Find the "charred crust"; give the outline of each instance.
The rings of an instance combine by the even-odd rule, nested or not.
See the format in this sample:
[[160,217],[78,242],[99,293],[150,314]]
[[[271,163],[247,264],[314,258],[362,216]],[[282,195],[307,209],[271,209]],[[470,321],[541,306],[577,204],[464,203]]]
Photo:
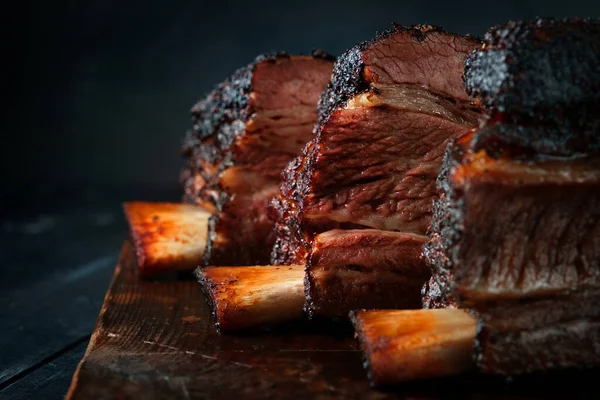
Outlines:
[[496,135],[489,137],[489,130],[474,141],[475,149],[491,149],[490,144],[502,137],[507,144],[526,148],[534,153],[563,156],[600,151],[600,137],[597,133],[600,124],[596,115],[600,105],[600,20],[576,18],[558,19],[538,19],[530,21],[513,21],[493,28],[486,33],[484,46],[470,55],[465,62],[465,73],[463,79],[468,94],[478,98],[492,118],[500,120],[505,127],[496,129]]
[[375,382],[374,377],[372,366],[370,359],[373,353],[373,349],[371,348],[368,340],[366,340],[366,334],[363,329],[363,327],[358,316],[358,314],[366,310],[358,310],[356,311],[351,311],[348,315],[348,317],[355,330],[355,339],[357,340],[362,351],[361,353],[363,362],[362,365],[366,372],[369,383],[371,387],[375,387],[377,382]]
[[218,302],[216,298],[216,286],[206,275],[201,267],[199,267],[194,270],[194,275],[196,279],[200,284],[202,291],[203,296],[207,302],[208,306],[211,311],[211,315],[214,320],[215,328],[216,326],[217,331],[220,331],[220,324],[218,316]]
[[[191,109],[193,128],[184,141],[182,149],[184,154],[189,154],[190,149],[197,147],[201,142],[208,138],[212,138],[216,149],[223,150],[229,148],[236,136],[242,133],[244,129],[243,121],[247,120],[253,113],[249,106],[249,96],[252,91],[252,77],[257,65],[263,62],[275,62],[279,59],[292,57],[287,53],[283,52],[267,53],[257,56],[254,61],[236,71],[227,79],[218,85],[206,97],[195,104]],[[314,50],[311,57],[327,60],[335,60],[333,56],[321,50]]]
[[406,27],[399,24],[394,23],[392,28],[382,32],[378,32],[373,39],[359,43],[342,54],[335,63],[330,82],[320,98],[318,107],[319,113],[318,125],[323,126],[332,114],[338,107],[342,106],[350,99],[358,94],[366,92],[370,89],[371,82],[365,79],[364,72],[365,66],[363,56],[365,51],[373,45],[396,34],[403,33],[411,35],[420,41],[425,41],[430,34],[435,33],[448,33],[440,27],[432,25],[415,25]]
[[[244,132],[245,122],[254,114],[250,106],[249,96],[252,91],[252,76],[258,64],[265,62],[275,62],[279,59],[292,57],[287,53],[283,52],[267,53],[257,56],[254,61],[236,71],[228,78],[217,86],[203,99],[197,102],[191,109],[193,128],[186,133],[181,149],[183,156],[192,156],[193,152],[198,151],[202,152],[201,156],[209,163],[218,163],[237,137]],[[325,60],[334,60],[333,56],[321,50],[314,50],[312,57]]]
[[191,110],[193,123],[192,138],[187,136],[183,148],[184,153],[189,152],[190,144],[197,145],[205,139],[212,138],[217,149],[222,150],[227,149],[232,143],[235,137],[244,131],[244,122],[252,113],[249,107],[249,96],[252,91],[252,76],[257,65],[263,62],[274,62],[278,59],[291,57],[285,51],[276,53],[267,53],[257,56],[254,61],[236,71],[227,79],[218,85],[208,95],[193,106]]
[[419,40],[422,41],[426,40],[429,34],[436,33],[452,34],[440,26],[428,24],[419,24],[408,26],[393,22],[391,28],[382,32],[377,32],[375,38],[362,44],[369,44],[364,48],[368,47],[378,41],[386,39],[398,33],[407,33]]
[[308,190],[310,181],[305,167],[312,164],[306,162],[312,148],[309,141],[309,146],[303,150],[303,156],[297,157],[288,164],[281,175],[280,195],[272,200],[269,206],[269,213],[275,224],[275,230],[276,240],[271,255],[271,263],[277,265],[282,264],[286,265],[304,263],[310,249],[310,244],[305,241],[304,230],[301,224],[301,204],[304,191]]
[[215,213],[215,214],[211,216],[208,222],[208,231],[207,236],[206,247],[203,256],[203,265],[210,265],[213,256],[214,250],[214,244],[216,237],[216,227],[218,223],[219,217],[219,213]]
[[[279,60],[293,58],[287,52],[278,52],[259,55],[252,62],[236,71],[227,79],[218,85],[203,99],[191,108],[193,128],[186,133],[182,144],[181,153],[187,159],[180,175],[180,181],[184,188],[183,202],[192,203],[208,201],[215,205],[218,213],[212,217],[209,223],[209,232],[204,257],[204,265],[213,264],[220,260],[228,263],[242,253],[227,254],[214,247],[215,233],[227,219],[220,219],[218,215],[226,209],[231,199],[226,188],[221,186],[219,178],[224,170],[233,166],[234,162],[231,148],[239,136],[244,134],[247,122],[255,116],[250,96],[253,91],[252,82],[256,67],[262,63],[275,63]],[[330,61],[335,58],[322,50],[315,50],[311,55],[314,59]],[[245,252],[255,258],[262,249]],[[269,260],[260,258],[253,261],[263,263]],[[205,167],[211,165],[210,169]]]
[[376,36],[376,40],[384,39],[394,34],[399,33],[406,33],[410,34],[418,40],[420,41],[424,41],[427,39],[427,35],[434,32],[441,33],[449,33],[442,28],[442,27],[434,25],[426,24],[419,24],[406,27],[393,21],[393,28],[380,33]]
[[597,68],[600,48],[600,21],[596,19],[555,19],[549,18],[530,21],[513,21],[490,29],[485,36],[485,44],[482,49],[474,51],[465,61],[465,73],[464,78],[466,89],[470,95],[480,98],[484,106],[503,112],[513,112],[530,114],[541,105],[551,106],[565,104],[580,100],[587,100],[591,97],[600,98],[600,94],[593,89],[600,85],[600,72]]
[[312,292],[313,287],[314,289],[314,280],[310,271],[310,256],[305,268],[304,286],[305,302],[303,310],[308,319],[310,320],[314,319],[315,315],[315,305],[313,301]]
[[542,160],[554,157],[571,158],[583,157],[600,152],[600,137],[597,133],[600,129],[600,119],[594,118],[585,118],[587,127],[583,130],[573,130],[573,118],[579,119],[584,117],[579,109],[571,112],[563,112],[564,118],[554,123],[549,123],[542,121],[536,124],[532,121],[528,123],[493,123],[484,126],[474,135],[470,149],[473,153],[483,149],[490,156],[494,158],[504,157],[516,160]]
[[[252,114],[249,104],[249,96],[252,90],[252,75],[257,65],[265,61],[273,61],[279,58],[288,57],[287,53],[280,53],[262,54],[256,57],[254,61],[236,71],[227,79],[218,85],[206,97],[195,104],[191,110],[193,128],[187,131],[182,144],[181,154],[188,159],[181,173],[181,181],[185,192],[184,201],[193,203],[199,198],[204,201],[211,200],[219,207],[218,201],[208,198],[207,192],[217,189],[214,182],[208,182],[202,193],[198,193],[193,186],[195,174],[205,175],[199,160],[212,164],[220,164],[216,176],[231,164],[227,158],[227,150],[232,144],[235,138],[243,133],[245,128],[245,122]],[[208,181],[209,177],[203,176]]]
[[437,280],[433,277],[424,284],[421,291],[422,305],[422,309],[430,309],[447,308],[454,307],[457,305],[450,301],[447,297],[445,292],[441,290],[440,286]]
[[318,105],[318,115],[319,113],[318,125],[324,125],[330,116],[336,108],[346,103],[348,99],[359,93],[367,91],[370,85],[364,78],[364,62],[362,58],[362,43],[346,51],[339,57],[334,66],[331,79],[319,100]]
[[461,195],[449,181],[452,175],[452,171],[459,163],[465,151],[462,146],[456,144],[460,138],[448,144],[437,180],[438,197],[433,204],[433,213],[428,233],[429,241],[424,245],[423,254],[432,274],[431,280],[433,284],[427,286],[423,298],[424,303],[435,308],[436,305],[448,305],[455,302],[452,294],[453,288],[453,283],[452,267],[455,261],[451,258],[453,253],[452,249],[459,244],[464,228],[462,223],[464,214],[464,201]]
[[[279,202],[275,204],[278,211],[271,213],[277,216],[277,240],[273,251],[271,260],[273,264],[289,262],[290,258],[301,253],[303,260],[295,259],[295,263],[303,262],[310,253],[310,243],[315,230],[309,232],[303,228],[301,233],[293,233],[301,228],[302,218],[303,199],[310,193],[313,182],[313,176],[317,167],[317,159],[320,151],[319,146],[321,135],[326,134],[327,124],[333,114],[345,106],[348,100],[358,94],[375,90],[372,86],[372,78],[365,74],[366,51],[372,46],[397,34],[410,35],[420,41],[426,40],[433,34],[448,33],[439,27],[431,25],[418,25],[406,27],[394,23],[391,29],[377,33],[373,39],[361,43],[351,48],[338,58],[334,66],[330,82],[321,97],[318,104],[319,118],[315,128],[315,137],[304,149],[303,156],[290,163],[282,175],[281,194]],[[466,36],[474,42],[480,42],[475,38]],[[310,302],[308,302],[308,309],[310,312]]]
[[483,355],[485,351],[485,344],[489,343],[489,339],[490,334],[489,329],[486,328],[484,323],[482,319],[478,318],[476,328],[476,333],[473,344],[473,356],[474,362],[477,368],[480,369],[483,367],[482,363],[483,359]]

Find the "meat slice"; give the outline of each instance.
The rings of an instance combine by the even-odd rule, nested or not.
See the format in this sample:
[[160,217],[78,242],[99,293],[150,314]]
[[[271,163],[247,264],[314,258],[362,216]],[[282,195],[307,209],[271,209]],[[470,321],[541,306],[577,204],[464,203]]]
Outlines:
[[[440,183],[441,196],[435,207],[431,238],[425,253],[432,267],[433,279],[441,289],[437,294],[426,294],[436,304],[454,304],[474,310],[481,316],[476,350],[479,366],[483,371],[509,374],[558,367],[578,365],[600,361],[600,332],[597,319],[600,313],[600,155],[567,160],[557,159],[526,161],[491,157],[483,150],[475,153],[469,150],[473,135],[467,135],[450,148]],[[578,342],[589,344],[583,358]]]
[[[474,355],[479,369],[489,373],[512,374],[566,367],[599,365],[600,358],[600,154],[587,130],[575,125],[566,126],[552,119],[569,112],[571,120],[598,120],[596,113],[588,113],[598,93],[587,93],[590,83],[599,84],[600,80],[572,79],[576,72],[566,58],[573,50],[559,47],[548,50],[547,43],[568,43],[572,40],[585,37],[591,51],[595,48],[598,37],[591,34],[597,29],[597,21],[584,22],[579,20],[539,21],[511,23],[493,30],[487,37],[491,45],[470,57],[466,64],[472,66],[474,61],[488,67],[489,79],[497,79],[496,71],[508,65],[520,69],[532,54],[549,54],[561,61],[545,67],[549,76],[560,77],[560,87],[572,94],[556,93],[554,99],[531,97],[533,72],[527,68],[506,80],[520,83],[491,91],[483,76],[466,74],[466,86],[488,88],[477,93],[487,105],[488,120],[482,127],[458,139],[448,148],[438,182],[439,198],[435,203],[429,242],[425,249],[425,256],[432,270],[432,279],[427,286],[424,300],[425,306],[436,307],[453,306],[468,308],[479,320]],[[550,79],[536,89],[538,93],[552,93],[557,81]],[[528,107],[532,113],[530,117],[541,121],[538,127],[520,114]],[[515,59],[511,61],[497,55],[494,49],[505,49]],[[522,102],[524,109],[511,110],[511,99]],[[537,113],[544,109],[557,111],[555,116]],[[577,62],[583,65],[591,61],[581,54]],[[592,60],[598,55],[592,51],[590,56]],[[544,127],[551,128],[542,136]],[[584,48],[585,42],[574,45]]]
[[410,233],[390,232],[371,229],[361,230],[339,230],[335,229],[319,234],[314,238],[313,247],[308,263],[305,289],[307,301],[307,310],[310,314],[327,317],[346,316],[349,310],[379,308],[383,306],[393,308],[412,309],[421,307],[420,289],[429,276],[429,271],[422,267],[421,251],[427,237]]
[[357,308],[397,307],[408,308],[420,307],[420,290],[430,273],[420,255],[431,213],[432,198],[436,195],[435,180],[448,141],[475,127],[479,120],[479,110],[465,91],[462,82],[464,59],[480,44],[476,39],[447,33],[436,27],[422,25],[408,28],[398,26],[370,41],[355,46],[339,58],[335,65],[331,81],[319,102],[319,120],[314,137],[304,149],[303,154],[288,165],[283,174],[280,194],[271,202],[271,214],[276,223],[276,241],[272,255],[273,264],[307,264],[306,290],[308,315],[347,316],[348,311]]
[[277,221],[277,238],[272,257],[274,263],[303,263],[309,255],[311,241],[315,234],[336,228],[367,228],[421,234],[425,232],[431,213],[431,202],[435,192],[435,179],[448,140],[477,125],[479,112],[465,91],[461,79],[467,54],[478,46],[479,42],[473,38],[453,35],[431,26],[397,27],[372,40],[353,47],[338,59],[329,85],[319,102],[319,122],[315,137],[305,148],[302,156],[290,164],[284,172],[280,195],[272,202],[273,214]]
[[199,204],[210,201],[217,210],[210,220],[207,246],[204,255],[204,265],[252,265],[267,264],[274,239],[272,224],[266,216],[267,201],[277,193],[281,171],[290,160],[300,154],[302,148],[311,137],[313,126],[317,119],[317,102],[330,77],[334,60],[320,51],[310,56],[290,56],[284,53],[258,56],[252,64],[240,69],[192,108],[194,126],[187,136],[182,149],[187,162],[180,177],[185,190],[184,202]]

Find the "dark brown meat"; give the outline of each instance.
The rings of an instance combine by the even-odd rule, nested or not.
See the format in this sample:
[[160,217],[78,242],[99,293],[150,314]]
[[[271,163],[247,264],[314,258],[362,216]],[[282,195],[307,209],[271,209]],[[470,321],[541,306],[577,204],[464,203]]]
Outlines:
[[308,255],[312,238],[316,234],[333,228],[368,228],[424,234],[431,214],[431,201],[436,192],[434,182],[448,140],[477,125],[479,112],[465,92],[461,79],[465,57],[480,44],[476,39],[453,35],[431,26],[417,26],[409,28],[396,27],[371,41],[355,46],[337,60],[329,87],[319,101],[319,122],[315,137],[305,148],[302,156],[289,165],[284,172],[280,196],[271,204],[277,223],[277,239],[272,255],[272,263],[304,263]]
[[[438,181],[439,198],[434,204],[434,214],[424,255],[432,271],[432,279],[425,289],[424,305],[430,307],[457,306],[467,308],[479,318],[475,355],[478,367],[488,373],[512,374],[566,367],[600,365],[600,154],[587,131],[574,129],[566,135],[556,135],[564,126],[553,118],[571,112],[571,120],[599,121],[596,112],[589,112],[587,100],[593,101],[597,93],[588,93],[591,76],[580,79],[575,62],[583,68],[597,57],[595,39],[590,33],[597,29],[597,22],[540,20],[529,23],[509,23],[503,28],[495,28],[487,37],[490,42],[482,52],[476,52],[468,63],[471,68],[485,68],[467,75],[467,85],[479,85],[477,93],[486,104],[489,118],[482,127],[456,140],[447,150]],[[584,36],[592,41],[589,58],[580,53],[577,61],[564,58],[571,51],[561,47]],[[557,57],[554,63],[540,65],[541,70],[529,69],[531,55]],[[509,67],[502,85],[494,89],[486,79],[497,79],[499,70]],[[551,77],[547,80],[534,78],[536,73]],[[587,45],[578,42],[575,46],[580,51]],[[495,54],[494,49],[506,53],[504,58]],[[542,109],[556,114],[538,114]],[[574,104],[585,105],[574,109]],[[549,49],[551,43],[558,47]]]
[[591,367],[600,365],[600,323],[598,316],[600,309],[600,290],[580,290],[573,293],[533,300],[524,299],[498,302],[495,306],[481,310],[477,338],[475,345],[478,366],[483,372],[510,375],[528,372],[570,367]]
[[272,224],[266,216],[267,201],[277,193],[281,171],[289,161],[299,154],[311,135],[317,116],[317,101],[329,79],[333,65],[331,57],[316,52],[313,56],[291,56],[284,54],[259,56],[253,63],[239,70],[192,109],[194,128],[187,135],[183,149],[187,162],[181,176],[185,191],[184,201],[191,203],[212,202],[217,209],[209,224],[209,236],[204,258],[204,265],[250,265],[267,264],[274,239]]
[[277,237],[272,256],[273,264],[307,264],[307,309],[310,315],[345,316],[354,308],[419,307],[420,289],[430,275],[420,254],[431,213],[431,201],[436,192],[435,181],[447,142],[479,124],[479,110],[465,92],[462,82],[463,66],[466,55],[481,44],[473,38],[453,35],[431,26],[397,27],[372,40],[355,46],[337,60],[329,86],[319,101],[319,119],[314,138],[307,144],[302,155],[288,165],[282,176],[281,193],[271,202],[271,215],[276,222]]
[[[474,311],[481,317],[476,349],[478,365],[484,372],[515,373],[600,362],[600,349],[598,319],[600,312],[600,172],[600,156],[562,160],[551,159],[533,162],[488,157],[483,150],[476,153],[469,152],[471,135],[467,135],[449,149],[440,185],[440,200],[436,202],[430,242],[426,247],[425,254],[432,268],[433,278],[440,291],[429,290],[424,301],[435,307],[450,301]],[[577,342],[589,344],[584,358]]]
[[438,283],[450,286],[463,305],[502,299],[529,297],[543,297],[574,290],[579,287],[600,284],[600,275],[596,268],[600,267],[600,157],[579,158],[570,160],[552,160],[532,162],[497,159],[487,156],[484,151],[473,153],[463,150],[469,143],[470,134],[458,141],[449,151],[444,176],[440,183],[441,195],[435,207],[435,217],[432,223],[432,242],[427,255],[438,274],[451,274]]
[[422,247],[428,237],[409,233],[387,232],[371,229],[361,230],[332,230],[319,234],[314,238],[312,251],[307,265],[306,300],[306,309],[310,317],[314,315],[331,317],[346,316],[349,311],[362,308],[368,309],[386,307],[404,309],[419,308],[421,303],[420,292],[422,286],[429,276],[429,272],[423,265],[421,257]]

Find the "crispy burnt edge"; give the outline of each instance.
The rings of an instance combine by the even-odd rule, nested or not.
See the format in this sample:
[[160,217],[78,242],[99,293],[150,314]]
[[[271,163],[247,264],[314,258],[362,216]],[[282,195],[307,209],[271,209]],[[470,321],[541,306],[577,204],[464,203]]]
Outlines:
[[[588,93],[573,84],[574,79],[587,75],[588,68],[597,66],[598,56],[592,52],[594,48],[600,46],[600,20],[589,18],[538,18],[533,20],[523,21],[512,21],[493,27],[484,34],[485,45],[471,53],[465,63],[464,84],[469,95],[479,98],[484,106],[503,112],[518,113],[531,112],[531,108],[541,104],[555,103],[560,104],[574,101],[580,96],[589,96],[600,97],[598,93]],[[539,86],[540,79],[554,78],[557,64],[570,67],[561,69],[561,80]],[[592,82],[600,82],[600,72],[595,68],[595,74],[587,78]],[[544,76],[521,75],[526,71],[541,71]],[[538,56],[553,58],[554,63],[547,63]],[[567,85],[559,91],[561,84]]]
[[355,331],[354,336],[358,343],[361,350],[362,365],[366,372],[369,384],[372,388],[376,386],[370,360],[373,353],[373,350],[368,340],[363,340],[366,336],[363,326],[358,317],[360,313],[368,311],[364,309],[349,311],[348,317]]
[[[271,219],[277,224],[276,240],[271,255],[271,264],[278,264],[299,263],[307,260],[310,253],[310,244],[301,238],[296,238],[299,244],[294,246],[291,241],[285,239],[293,234],[292,230],[302,228],[302,199],[309,190],[312,177],[318,155],[318,135],[327,123],[332,114],[354,96],[371,90],[371,82],[365,78],[365,64],[363,58],[364,51],[379,41],[384,40],[398,33],[407,33],[421,41],[425,41],[431,33],[440,33],[455,35],[438,26],[422,24],[405,27],[395,23],[392,28],[382,32],[377,32],[374,38],[355,45],[340,56],[335,63],[330,81],[318,102],[318,119],[313,131],[316,137],[304,149],[302,155],[291,162],[282,173],[282,182],[280,188],[280,195],[271,201],[269,206]],[[482,42],[476,36],[464,35],[476,42]],[[330,230],[339,226],[330,226]],[[295,208],[289,204],[294,202]]]
[[[232,76],[216,86],[206,97],[195,104],[191,109],[193,128],[186,132],[181,151],[186,160],[184,167],[180,175],[180,181],[184,189],[183,201],[187,203],[195,203],[199,200],[212,202],[217,210],[209,221],[206,249],[203,258],[204,265],[210,264],[214,251],[215,230],[219,220],[219,215],[230,201],[231,197],[220,185],[217,177],[226,169],[234,165],[228,150],[237,136],[242,135],[245,130],[245,121],[251,119],[254,112],[250,105],[249,97],[252,92],[252,78],[257,65],[263,62],[274,62],[282,58],[292,58],[288,53],[282,51],[273,53],[267,53],[257,56],[254,61],[234,72]],[[197,162],[200,158],[211,164],[219,163],[216,172],[207,176]],[[317,48],[311,54],[312,58],[334,61],[335,57]],[[198,172],[206,182],[202,189],[198,192],[193,190],[194,176]],[[212,196],[206,192],[217,193]]]
[[[372,83],[364,77],[365,64],[363,57],[364,51],[379,41],[384,40],[398,33],[408,33],[420,41],[425,41],[431,33],[442,33],[452,35],[457,35],[445,30],[441,27],[434,25],[423,24],[408,26],[407,27],[394,23],[392,28],[381,32],[377,32],[374,38],[357,44],[345,52],[339,57],[334,66],[331,79],[320,99],[318,107],[319,118],[315,128],[315,132],[326,123],[335,110],[345,104],[350,99],[356,95],[369,91]],[[464,35],[476,41],[481,41],[476,36]]]
[[[213,163],[224,157],[222,153],[230,147],[236,137],[244,131],[245,126],[241,124],[235,125],[238,121],[245,121],[252,116],[253,112],[250,106],[249,96],[252,91],[252,78],[257,65],[263,62],[274,62],[279,59],[292,57],[286,52],[281,51],[272,53],[265,53],[258,56],[249,64],[237,70],[228,78],[217,86],[203,99],[197,102],[191,109],[193,128],[187,132],[182,148],[183,156],[192,156],[191,151],[200,146],[205,139],[213,138],[216,142],[215,153],[209,152],[202,154],[208,162]],[[311,54],[313,58],[332,61],[336,58],[321,50],[314,50]]]
[[468,95],[478,98],[487,111],[489,119],[500,124],[493,123],[477,134],[472,144],[472,150],[486,149],[492,157],[502,147],[518,147],[521,158],[532,158],[536,155],[573,156],[600,151],[600,137],[597,133],[600,123],[595,116],[600,104],[600,71],[597,67],[600,57],[600,20],[588,18],[539,18],[529,21],[512,21],[492,28],[484,35],[485,43],[482,48],[473,52],[465,61],[465,72],[463,79]]
[[426,262],[431,271],[431,281],[425,284],[422,293],[425,307],[440,308],[454,306],[456,301],[451,297],[453,277],[452,272],[452,266],[454,262],[450,257],[450,249],[459,244],[464,230],[462,222],[464,214],[464,201],[461,194],[449,182],[453,169],[458,166],[466,151],[464,143],[469,142],[474,132],[470,132],[449,143],[445,153],[436,183],[438,195],[433,204],[433,214],[427,234],[429,241],[424,245],[423,252]]
[[[267,208],[268,216],[274,222],[275,241],[271,253],[271,263],[275,265],[287,265],[305,262],[311,247],[304,238],[301,211],[298,205],[303,200],[299,188],[306,185],[301,185],[299,181],[303,167],[303,158],[307,156],[308,151],[306,146],[302,155],[293,159],[281,172],[281,181],[278,194],[270,200]],[[312,141],[306,145],[311,146]]]
[[[452,250],[461,245],[464,228],[462,222],[464,218],[465,204],[462,193],[449,183],[452,178],[453,169],[461,164],[469,151],[469,145],[477,131],[472,131],[454,140],[448,145],[437,182],[438,194],[438,199],[434,201],[433,215],[428,233],[430,240],[424,247],[423,253],[432,273],[431,281],[425,284],[422,291],[422,295],[424,308],[451,308],[458,307],[459,298],[454,297],[454,281],[452,267],[460,261],[453,259],[451,255],[459,252]],[[484,315],[471,308],[463,309],[477,320],[476,331],[473,346],[473,354],[477,367],[481,368],[482,357],[490,341],[499,334],[490,329]],[[512,332],[511,335],[518,335],[518,332]],[[431,282],[438,284],[436,288]],[[544,159],[544,155],[539,158]]]
[[194,271],[194,275],[196,279],[200,284],[203,297],[205,298],[208,304],[208,307],[211,311],[211,316],[217,331],[220,333],[221,332],[220,325],[218,305],[218,301],[216,299],[216,285],[206,276],[201,267],[197,267]]

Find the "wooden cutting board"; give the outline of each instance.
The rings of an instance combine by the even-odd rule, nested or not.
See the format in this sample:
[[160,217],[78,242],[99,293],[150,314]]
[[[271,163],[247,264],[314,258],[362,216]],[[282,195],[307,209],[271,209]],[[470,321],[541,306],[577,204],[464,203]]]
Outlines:
[[370,389],[361,362],[361,354],[348,326],[319,324],[305,322],[270,330],[241,335],[221,335],[214,329],[212,317],[199,285],[194,280],[146,281],[138,279],[131,245],[126,242],[85,355],[78,367],[67,395],[67,400],[116,399],[197,399],[209,398],[228,399],[283,398],[312,399],[347,399],[430,398],[465,397],[481,399],[554,397],[568,389],[569,398],[593,396],[593,382],[599,371],[575,372],[531,377],[508,381],[504,378],[473,376],[407,383],[387,390]]

